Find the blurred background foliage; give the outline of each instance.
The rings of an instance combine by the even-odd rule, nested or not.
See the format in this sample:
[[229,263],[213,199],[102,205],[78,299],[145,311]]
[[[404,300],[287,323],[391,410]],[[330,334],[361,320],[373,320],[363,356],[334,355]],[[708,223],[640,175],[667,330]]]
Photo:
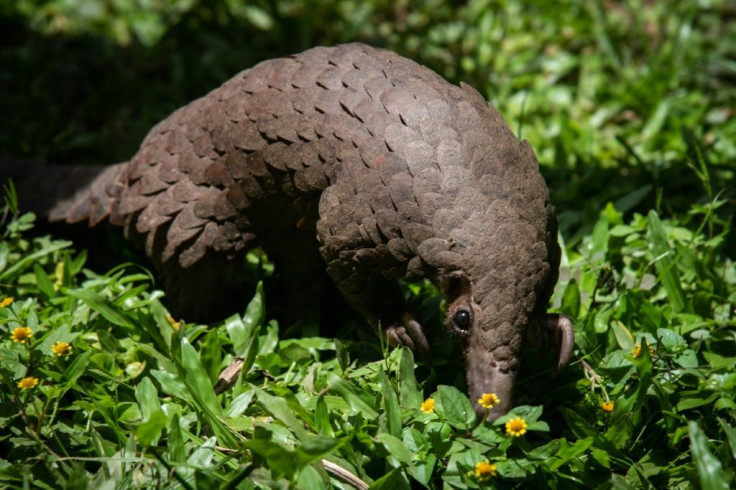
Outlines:
[[[323,45],[357,41],[391,49],[427,65],[454,82],[465,81],[475,87],[502,112],[516,132],[533,143],[561,216],[561,229],[571,245],[589,232],[605,202],[614,201],[620,210],[659,208],[664,214],[687,210],[692,202],[712,200],[719,191],[733,205],[733,179],[736,153],[736,89],[736,4],[730,0],[672,1],[501,1],[315,0],[170,0],[3,0],[0,4],[0,31],[5,39],[0,54],[0,110],[5,116],[0,123],[0,154],[66,163],[104,163],[128,160],[149,128],[171,112],[259,61]],[[707,186],[692,169],[707,163]]]

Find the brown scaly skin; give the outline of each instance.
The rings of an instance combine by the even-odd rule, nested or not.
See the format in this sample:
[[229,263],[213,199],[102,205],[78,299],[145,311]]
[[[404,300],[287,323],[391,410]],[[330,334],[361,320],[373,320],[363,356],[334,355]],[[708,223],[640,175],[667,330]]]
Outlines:
[[533,151],[527,142],[518,142],[498,112],[468,85],[454,86],[426,68],[390,52],[356,44],[328,48],[316,48],[292,57],[267,61],[241,73],[207,95],[182,108],[152,129],[131,162],[110,168],[74,196],[56,204],[49,212],[51,219],[99,221],[104,218],[124,226],[126,236],[141,244],[164,278],[171,305],[190,320],[201,317],[220,294],[218,277],[229,259],[259,244],[278,260],[311,268],[318,251],[343,296],[373,324],[393,325],[387,331],[391,343],[407,345],[427,360],[430,348],[421,326],[404,310],[396,279],[429,279],[440,287],[448,303],[447,325],[463,345],[470,396],[474,402],[485,392],[495,392],[502,402],[490,412],[491,419],[509,410],[522,346],[526,337],[554,337],[558,368],[568,361],[572,347],[572,325],[563,317],[546,317],[545,308],[557,278],[559,256],[555,215]]

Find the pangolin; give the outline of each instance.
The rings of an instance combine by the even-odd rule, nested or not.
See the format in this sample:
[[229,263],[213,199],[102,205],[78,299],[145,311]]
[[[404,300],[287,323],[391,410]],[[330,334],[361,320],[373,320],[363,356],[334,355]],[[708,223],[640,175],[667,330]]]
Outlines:
[[[142,246],[164,281],[169,303],[185,318],[195,319],[221,295],[220,278],[228,263],[250,248],[261,245],[289,275],[312,270],[320,260],[344,298],[375,327],[381,322],[392,344],[410,347],[419,357],[428,358],[429,346],[425,332],[404,305],[397,280],[429,280],[441,290],[447,305],[446,325],[463,346],[468,392],[478,414],[493,419],[509,410],[523,343],[546,338],[548,350],[555,349],[557,370],[567,363],[573,348],[572,323],[565,317],[545,313],[557,276],[560,257],[555,213],[533,151],[527,141],[518,141],[496,109],[468,84],[452,85],[431,70],[389,51],[355,43],[332,47],[318,47],[293,56],[266,61],[240,73],[205,96],[175,111],[151,130],[130,162],[104,167],[50,167],[21,173],[6,161],[0,173],[15,175],[21,188],[41,178],[64,184],[26,204],[57,221],[99,223],[104,220],[123,227],[127,238]],[[485,393],[495,393],[501,401],[489,413],[476,401]]]

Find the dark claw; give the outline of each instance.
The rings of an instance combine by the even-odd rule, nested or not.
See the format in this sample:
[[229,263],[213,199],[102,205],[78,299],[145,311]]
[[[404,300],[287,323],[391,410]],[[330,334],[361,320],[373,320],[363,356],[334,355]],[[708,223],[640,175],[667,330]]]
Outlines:
[[401,346],[407,347],[428,366],[431,364],[430,346],[425,334],[421,325],[409,315],[404,315],[402,324],[397,324],[387,329],[386,334],[391,345],[396,347]]
[[408,348],[413,351],[415,350],[415,346],[413,340],[409,334],[402,325],[397,325],[388,329],[387,334],[389,338],[389,343],[394,347],[404,346]]
[[553,339],[556,348],[557,356],[554,374],[559,373],[569,361],[572,355],[574,347],[574,332],[572,320],[567,315],[549,315],[547,318],[547,326]]

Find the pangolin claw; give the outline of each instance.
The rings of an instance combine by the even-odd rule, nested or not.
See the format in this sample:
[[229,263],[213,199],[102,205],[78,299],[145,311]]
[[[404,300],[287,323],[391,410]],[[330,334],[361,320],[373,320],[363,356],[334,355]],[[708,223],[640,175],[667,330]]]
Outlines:
[[423,328],[414,318],[407,314],[403,318],[402,323],[395,324],[387,329],[386,334],[390,344],[394,347],[403,346],[407,347],[428,366],[431,365],[431,356],[429,343],[424,332]]
[[558,374],[568,363],[572,355],[574,347],[574,333],[573,324],[571,318],[565,315],[558,315],[556,314],[547,316],[547,328],[549,329],[555,345],[557,356],[555,365],[554,374]]

